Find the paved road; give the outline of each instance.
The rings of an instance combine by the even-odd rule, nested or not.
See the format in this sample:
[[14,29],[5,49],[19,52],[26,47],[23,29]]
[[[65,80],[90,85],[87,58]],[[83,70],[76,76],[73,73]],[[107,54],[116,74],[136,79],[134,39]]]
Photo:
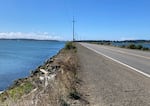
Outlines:
[[141,51],[137,50],[133,50],[120,48],[108,46],[105,46],[93,44],[82,43],[80,43],[84,46],[92,50],[113,60],[126,66],[147,76],[150,77],[150,52]]
[[[138,64],[143,65],[148,67],[148,62],[147,64],[141,63],[146,61],[150,62],[148,58],[147,61],[145,57],[149,57],[149,53],[136,51],[135,53],[133,52],[135,51],[128,52],[128,50],[125,50],[117,48],[113,48],[113,50],[107,50],[112,48],[110,47],[106,47],[97,45],[85,44],[81,44],[85,46],[87,46],[85,47],[84,47],[79,44],[77,44],[78,52],[77,52],[80,68],[78,72],[78,76],[81,81],[80,92],[82,92],[83,96],[90,102],[90,106],[150,106],[150,78],[127,67],[119,64],[110,59],[106,58],[106,57],[86,48],[89,47],[93,48],[103,53],[107,53],[107,55],[114,56],[113,58],[119,59],[121,60],[126,58],[127,64]],[[127,52],[128,54],[126,54],[118,53],[117,50],[121,50],[120,52],[126,53]],[[129,56],[133,54],[129,54],[129,53],[133,53],[138,56]],[[133,61],[133,60],[137,60],[138,61]]]

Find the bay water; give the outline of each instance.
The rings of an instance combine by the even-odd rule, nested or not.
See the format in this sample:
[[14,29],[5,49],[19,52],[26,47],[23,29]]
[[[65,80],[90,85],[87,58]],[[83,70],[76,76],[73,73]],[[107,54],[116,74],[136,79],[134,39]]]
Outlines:
[[54,55],[57,54],[58,51],[64,47],[65,42],[55,41],[47,41],[29,40],[0,40],[0,91],[3,90],[7,89],[13,82],[14,80],[28,76],[30,74],[31,70],[33,70],[44,63],[44,61],[45,61]]

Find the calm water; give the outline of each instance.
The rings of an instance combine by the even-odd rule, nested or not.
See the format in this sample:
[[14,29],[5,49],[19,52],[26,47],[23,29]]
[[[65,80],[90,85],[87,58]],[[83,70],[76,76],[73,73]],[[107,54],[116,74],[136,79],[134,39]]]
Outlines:
[[3,90],[13,83],[13,81],[19,78],[28,76],[31,70],[33,70],[39,65],[43,64],[44,61],[49,58],[56,54],[60,49],[64,47],[65,42],[46,41],[40,41],[22,40],[0,40],[0,90]]

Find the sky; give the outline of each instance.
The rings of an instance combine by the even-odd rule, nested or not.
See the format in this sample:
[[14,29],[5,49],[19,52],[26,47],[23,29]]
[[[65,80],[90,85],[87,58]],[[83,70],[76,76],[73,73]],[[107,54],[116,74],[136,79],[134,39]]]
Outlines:
[[141,39],[150,40],[150,0],[0,0],[0,38],[30,38],[41,39],[46,40],[44,39],[68,40],[72,40],[72,19],[74,15],[75,21],[75,39],[82,40],[130,40]]

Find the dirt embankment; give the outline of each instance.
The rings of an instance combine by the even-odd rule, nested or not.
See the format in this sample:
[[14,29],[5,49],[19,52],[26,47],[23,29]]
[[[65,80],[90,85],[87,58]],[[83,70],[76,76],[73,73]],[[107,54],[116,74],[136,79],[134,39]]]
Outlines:
[[[62,50],[55,56],[45,62],[44,65],[40,66],[34,71],[31,74],[28,78],[18,79],[20,80],[15,81],[14,85],[0,95],[0,106],[82,106],[86,102],[82,102],[80,93],[78,93],[77,87],[79,83],[78,81],[77,74],[77,63],[76,48],[71,48],[68,45],[68,49],[64,49]],[[42,69],[49,73],[45,74],[39,70]]]

